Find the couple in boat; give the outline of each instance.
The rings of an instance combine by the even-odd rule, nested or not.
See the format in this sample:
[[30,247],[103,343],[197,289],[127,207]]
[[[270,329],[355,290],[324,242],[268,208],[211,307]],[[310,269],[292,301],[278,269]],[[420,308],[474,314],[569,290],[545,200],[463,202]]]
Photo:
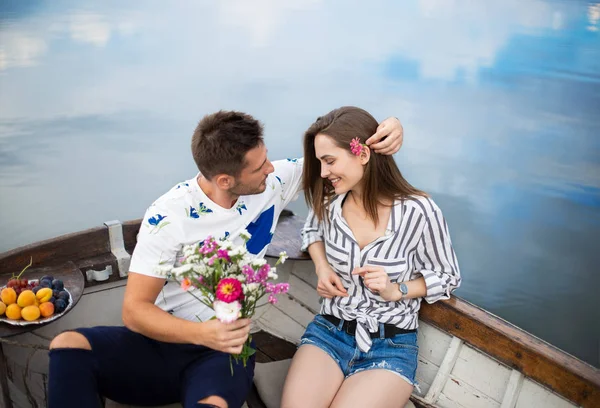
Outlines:
[[235,363],[231,372],[228,353],[239,354],[250,332],[250,322],[247,318],[224,324],[178,285],[156,272],[158,264],[176,261],[183,245],[204,240],[208,236],[237,236],[246,229],[253,231],[248,247],[252,254],[263,258],[281,212],[303,189],[310,211],[302,232],[303,248],[311,254],[318,277],[317,293],[322,297],[321,311],[308,326],[292,362],[283,391],[281,407],[403,407],[416,384],[418,310],[423,299],[430,303],[447,298],[460,285],[460,273],[447,226],[440,209],[427,194],[410,185],[403,177],[391,155],[402,146],[402,126],[396,118],[388,118],[380,124],[368,112],[356,107],[340,107],[317,119],[304,134],[304,159],[268,160],[261,123],[246,113],[222,111],[203,117],[192,136],[192,152],[200,174],[176,186],[155,201],[146,211],[133,253],[123,305],[123,327],[90,327],[61,333],[50,343],[49,408],[96,407],[103,396],[124,404],[154,406],[179,402],[185,407],[241,407],[253,382],[254,358],[245,366]]

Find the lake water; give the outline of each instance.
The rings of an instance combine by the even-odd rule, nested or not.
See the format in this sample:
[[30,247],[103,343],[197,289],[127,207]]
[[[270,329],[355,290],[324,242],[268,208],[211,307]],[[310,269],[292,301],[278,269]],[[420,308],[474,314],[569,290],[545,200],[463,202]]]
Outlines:
[[[189,147],[192,130],[203,115],[222,108],[247,111],[264,122],[271,160],[301,155],[301,134],[316,117],[342,105],[359,105],[380,119],[397,115],[405,126],[405,145],[395,158],[408,180],[434,197],[446,216],[465,279],[457,294],[596,366],[600,366],[600,106],[600,4],[583,1],[444,1],[440,0],[359,2],[310,0],[212,1],[51,1],[2,1],[0,10],[0,251],[54,236],[96,226],[113,219],[127,220],[142,217],[146,206],[175,183],[196,174]],[[305,215],[301,200],[292,208]]]

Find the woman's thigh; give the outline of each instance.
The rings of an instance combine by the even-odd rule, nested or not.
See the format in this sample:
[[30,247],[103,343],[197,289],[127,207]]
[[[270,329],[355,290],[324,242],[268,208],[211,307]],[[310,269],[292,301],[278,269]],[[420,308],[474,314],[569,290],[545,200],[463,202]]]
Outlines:
[[344,376],[338,365],[328,353],[315,345],[305,344],[300,347],[293,358],[284,387],[281,408],[302,407],[328,407],[336,394],[343,380]]
[[351,376],[344,380],[341,387],[335,397],[330,407],[335,408],[362,407],[383,408],[397,408],[404,407],[410,397],[413,389],[412,385],[399,375],[391,371],[379,369],[374,369],[360,372]]

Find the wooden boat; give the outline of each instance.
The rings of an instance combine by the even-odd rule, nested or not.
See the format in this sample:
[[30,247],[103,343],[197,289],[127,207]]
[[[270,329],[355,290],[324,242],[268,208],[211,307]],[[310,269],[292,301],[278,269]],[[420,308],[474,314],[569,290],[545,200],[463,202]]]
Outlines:
[[[415,390],[411,398],[413,404],[420,407],[586,407],[600,407],[600,370],[568,354],[474,305],[457,297],[450,300],[421,305],[419,334],[419,366],[416,374],[421,390]],[[2,391],[9,394],[13,407],[45,407],[47,376],[47,345],[53,336],[67,329],[84,326],[121,324],[121,305],[128,267],[129,255],[133,250],[141,219],[124,223],[110,222],[103,226],[22,247],[0,254],[0,286],[14,271],[20,271],[33,257],[33,266],[28,270],[29,276],[56,271],[68,270],[85,280],[82,296],[77,305],[69,313],[58,320],[29,332],[0,339],[5,354],[8,383]],[[275,305],[266,303],[259,307],[254,322],[255,339],[258,344],[256,389],[247,402],[249,408],[275,406],[285,374],[286,360],[292,356],[305,328],[319,308],[319,299],[315,291],[316,279],[312,262],[300,251],[299,229],[303,221],[288,212],[281,217],[268,254],[273,261],[281,250],[287,250],[290,260],[278,268],[281,281],[290,281],[291,291]],[[281,383],[266,381],[259,385],[260,378],[275,372]]]

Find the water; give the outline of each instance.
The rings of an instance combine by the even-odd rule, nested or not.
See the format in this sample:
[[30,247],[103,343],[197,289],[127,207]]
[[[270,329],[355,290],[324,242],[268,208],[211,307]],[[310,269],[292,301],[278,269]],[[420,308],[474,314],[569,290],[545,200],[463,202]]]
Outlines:
[[[192,131],[202,115],[222,108],[248,111],[264,122],[271,160],[300,155],[302,131],[318,116],[341,105],[358,105],[381,119],[395,114],[405,125],[406,142],[396,159],[408,180],[432,194],[447,217],[464,276],[459,295],[596,366],[600,366],[600,307],[598,299],[600,250],[600,5],[583,1],[389,1],[359,2],[306,0],[203,2],[80,2],[56,1],[3,1],[0,8],[0,251],[43,239],[99,225],[110,219],[128,220],[141,217],[147,205],[174,184],[196,173],[189,149]],[[302,215],[305,211],[301,200],[293,206]]]

